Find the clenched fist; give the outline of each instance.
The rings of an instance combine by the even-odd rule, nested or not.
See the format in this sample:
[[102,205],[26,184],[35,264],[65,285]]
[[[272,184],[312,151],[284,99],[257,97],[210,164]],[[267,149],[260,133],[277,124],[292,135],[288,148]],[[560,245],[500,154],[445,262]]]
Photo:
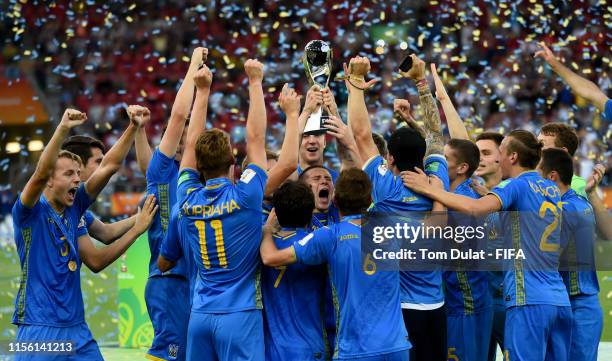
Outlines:
[[255,59],[248,59],[244,65],[245,71],[249,79],[249,82],[254,83],[261,82],[263,79],[264,71],[264,67],[262,63]]
[[198,90],[202,90],[209,89],[212,82],[212,74],[209,68],[205,65],[203,65],[203,67],[197,71],[195,75],[194,76],[194,82]]

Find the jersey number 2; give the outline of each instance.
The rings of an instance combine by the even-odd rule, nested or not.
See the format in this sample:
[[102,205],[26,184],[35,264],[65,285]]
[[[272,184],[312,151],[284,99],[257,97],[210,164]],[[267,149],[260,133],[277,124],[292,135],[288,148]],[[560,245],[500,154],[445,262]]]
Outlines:
[[540,244],[540,250],[544,252],[555,252],[559,251],[560,245],[555,243],[549,243],[548,238],[552,233],[559,225],[559,220],[560,216],[557,207],[553,203],[545,201],[542,204],[539,210],[539,217],[544,218],[548,210],[552,213],[554,218],[552,222],[546,227],[541,237]]
[[[222,222],[219,220],[213,220],[209,222],[210,227],[214,230],[215,242],[217,250],[217,255],[219,262],[220,268],[227,268],[227,260],[224,247],[224,242],[222,226]],[[194,222],[199,234],[199,239],[203,265],[207,269],[211,267],[206,241],[206,221],[199,220]]]

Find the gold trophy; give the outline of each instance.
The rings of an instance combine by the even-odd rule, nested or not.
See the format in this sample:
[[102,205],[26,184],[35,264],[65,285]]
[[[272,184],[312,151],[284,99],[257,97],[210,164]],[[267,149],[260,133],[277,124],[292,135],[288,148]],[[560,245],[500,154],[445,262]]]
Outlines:
[[[313,40],[306,45],[302,59],[304,66],[306,76],[310,86],[317,85],[322,89],[328,86],[331,77],[332,63],[332,50],[328,43],[321,40]],[[323,123],[324,119],[322,115],[322,109],[321,107],[309,116],[304,129],[305,134],[311,133],[320,134],[326,131]]]

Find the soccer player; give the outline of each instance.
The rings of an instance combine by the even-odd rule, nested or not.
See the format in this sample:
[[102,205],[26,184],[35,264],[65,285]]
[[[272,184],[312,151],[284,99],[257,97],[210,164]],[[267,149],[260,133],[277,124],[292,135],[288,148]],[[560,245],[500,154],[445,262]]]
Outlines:
[[[81,260],[93,271],[104,261],[91,243],[77,240],[80,219],[119,166],[131,144],[129,134],[135,134],[135,125],[131,124],[121,138],[104,158],[96,171],[82,184],[79,176],[82,163],[79,157],[67,151],[61,151],[61,144],[72,128],[82,124],[88,118],[85,114],[73,109],[67,109],[53,135],[42,153],[36,168],[14,205],[12,213],[15,238],[22,271],[20,287],[16,297],[13,323],[17,325],[17,342],[38,342],[40,347],[43,342],[54,341],[63,342],[61,347],[75,355],[19,354],[15,360],[64,360],[74,358],[80,360],[102,360],[102,355],[85,321],[80,281]],[[125,249],[119,246],[134,240],[147,229],[156,210],[154,196],[149,196],[134,225],[122,238],[109,247],[114,254],[105,253],[116,259]],[[95,249],[87,248],[86,242]]]
[[[566,124],[554,122],[555,123],[548,123],[542,126],[538,135],[538,139],[543,143],[544,149],[549,148],[563,148],[570,156],[574,156],[579,144],[579,140],[575,130]],[[572,189],[579,195],[587,199],[587,195],[585,191],[586,183],[586,179],[574,174],[572,178]]]
[[[262,267],[262,295],[264,306],[264,321],[266,360],[272,361],[279,360],[324,360],[330,358],[325,332],[324,321],[321,311],[324,295],[327,270],[324,265],[310,266],[303,263],[277,267]],[[288,181],[281,186],[273,196],[273,204],[281,229],[272,235],[275,246],[279,249],[290,247],[296,242],[308,235],[314,206],[314,196],[308,185],[298,181]]]
[[[402,171],[425,167],[427,173],[438,177],[443,182],[445,189],[449,188],[447,165],[443,155],[443,142],[439,114],[425,78],[425,63],[413,55],[413,68],[402,75],[416,81],[422,107],[424,107],[424,120],[427,143],[418,130],[408,127],[399,128],[393,132],[388,143],[388,156],[386,162],[380,155],[372,137],[372,132],[364,97],[364,90],[368,84],[364,79],[370,69],[369,59],[358,57],[351,59],[348,71],[350,89],[348,103],[348,116],[357,144],[361,159],[368,160],[363,168],[373,183],[373,192],[374,210],[379,212],[416,211],[431,211],[433,206],[432,201],[403,186],[401,178],[396,176]],[[442,288],[442,275],[440,271],[400,272],[401,298],[404,320],[413,348],[410,353],[411,360],[446,361],[447,357],[446,313],[444,307],[444,294]]]
[[[487,360],[493,317],[492,299],[489,289],[489,280],[487,272],[471,271],[460,271],[452,272],[446,271],[444,275],[446,290],[445,294],[447,317],[447,337],[448,357],[455,356],[460,360],[483,361]],[[463,139],[452,139],[444,146],[444,154],[448,164],[448,174],[450,182],[450,192],[475,199],[481,198],[471,186],[471,177],[479,164],[479,150],[473,142]],[[466,225],[464,220],[456,215],[449,215],[449,221],[455,226]]]
[[558,204],[561,200],[559,190],[554,183],[539,176],[535,169],[540,159],[542,145],[531,132],[523,130],[514,130],[505,137],[500,147],[502,176],[508,178],[492,190],[490,194],[476,200],[468,197],[432,189],[425,174],[412,172],[407,172],[403,179],[413,190],[442,203],[448,208],[475,215],[483,215],[502,210],[519,212],[506,213],[500,216],[505,234],[506,247],[524,251],[524,258],[512,257],[505,260],[504,297],[507,309],[506,316],[504,345],[507,358],[511,360],[529,360],[537,361],[552,360],[561,361],[568,360],[572,320],[572,314],[568,296],[558,271],[560,248],[560,235],[559,218],[561,214]]
[[[79,156],[83,164],[80,170],[80,177],[82,181],[86,181],[99,166],[104,156],[105,148],[101,141],[91,137],[82,135],[75,135],[68,138],[62,145],[62,149],[70,152]],[[101,221],[88,209],[84,215],[85,226],[88,232],[92,237],[101,242],[108,245],[125,233],[133,226],[136,216],[134,216],[112,223],[105,223]]]
[[[480,156],[479,164],[474,174],[485,182],[483,186],[478,182],[471,182],[470,186],[480,196],[485,196],[489,190],[501,183],[502,179],[499,148],[504,136],[495,132],[484,132],[475,137],[475,143],[478,148]],[[488,359],[490,361],[494,361],[496,357],[496,349],[498,344],[503,353],[503,348],[505,316],[505,307],[503,297],[503,271],[490,271],[489,276],[489,289],[492,296],[494,309]],[[465,125],[461,119],[452,102],[437,71],[435,64],[431,64],[431,71],[434,81],[437,99],[441,102],[446,118],[451,139],[471,140]],[[501,227],[498,213],[492,213],[487,216],[486,224],[489,246],[488,250],[494,250],[502,247],[500,233]]]
[[337,209],[333,204],[334,186],[332,175],[326,167],[320,165],[306,168],[300,175],[299,180],[303,182],[309,186],[314,195],[315,203],[315,209],[313,215],[313,220],[312,224],[316,229],[339,221],[339,215]]
[[570,299],[574,321],[572,325],[570,355],[568,360],[577,361],[596,361],[598,348],[603,326],[603,315],[601,306],[599,302],[599,287],[595,265],[594,249],[595,245],[595,220],[592,208],[587,199],[580,195],[571,187],[573,172],[573,164],[571,156],[564,149],[550,148],[543,150],[542,157],[538,169],[542,176],[556,183],[561,193],[561,203],[563,211],[562,224],[562,235],[565,245],[563,260],[569,262],[561,273]]
[[338,335],[334,346],[333,359],[365,359],[373,361],[384,360],[408,360],[408,350],[410,346],[402,319],[399,294],[399,273],[372,270],[365,267],[362,260],[361,243],[361,215],[370,206],[372,187],[367,175],[363,171],[354,168],[342,171],[338,179],[334,200],[338,207],[342,218],[340,222],[317,230],[283,249],[278,248],[273,239],[274,229],[273,222],[275,217],[271,216],[265,228],[260,250],[263,263],[271,267],[287,266],[296,263],[307,265],[316,265],[327,263],[330,271],[336,310]]
[[[190,247],[198,269],[199,276],[192,306],[188,332],[187,360],[200,360],[204,355],[214,360],[264,360],[264,348],[262,310],[260,287],[260,260],[258,252],[262,232],[261,221],[261,209],[267,176],[265,171],[266,161],[265,145],[266,111],[262,86],[263,74],[263,64],[250,58],[244,65],[248,79],[249,109],[246,128],[247,138],[247,155],[251,161],[236,184],[232,183],[233,167],[235,162],[228,134],[218,129],[205,130],[205,120],[212,77],[210,70],[205,66],[197,72],[194,79],[197,90],[178,181],[178,203],[181,210],[179,225],[179,234]],[[205,186],[200,182],[200,172],[206,180]]]
[[[177,265],[164,274],[158,269],[157,264],[160,247],[168,228],[172,208],[177,200],[176,192],[179,167],[183,151],[183,139],[185,135],[185,124],[190,112],[194,89],[194,75],[200,65],[206,60],[208,52],[206,48],[197,47],[193,52],[188,70],[176,96],[168,123],[158,148],[153,151],[146,169],[147,193],[155,195],[159,203],[160,209],[148,233],[148,239],[150,251],[149,276],[145,290],[145,300],[154,331],[154,338],[152,344],[145,357],[152,360],[175,360],[176,355],[185,355],[186,344],[180,342],[185,339],[189,320],[189,307],[172,307],[176,304],[188,305],[190,292],[189,275],[184,259],[178,260]],[[147,144],[137,144],[137,155],[142,156],[147,153],[146,149],[138,152],[138,148],[148,148]],[[142,137],[137,137],[137,142],[143,143]],[[169,303],[170,299],[177,303]],[[172,297],[167,295],[172,292]]]

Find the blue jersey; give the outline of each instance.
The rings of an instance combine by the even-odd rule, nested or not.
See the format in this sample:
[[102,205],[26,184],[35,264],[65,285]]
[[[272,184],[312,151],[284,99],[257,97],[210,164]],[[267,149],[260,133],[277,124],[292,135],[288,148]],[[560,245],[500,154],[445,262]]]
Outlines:
[[[185,239],[179,238],[179,224],[180,210],[177,203],[175,204],[171,211],[170,222],[165,237],[162,242],[159,254],[168,260],[176,263],[175,267],[182,267],[185,271],[190,284],[190,295],[193,296],[197,270],[191,255],[191,250]],[[191,302],[193,297],[189,297]],[[163,275],[171,273],[167,272]]]
[[[488,242],[487,247],[491,252],[495,252],[495,249],[502,249],[504,245],[503,232],[501,226],[500,215],[498,212],[487,215],[485,223],[485,230]],[[489,289],[494,304],[503,307],[504,303],[503,296],[503,289],[504,271],[488,271],[489,281]]]
[[525,259],[513,258],[505,260],[504,297],[506,307],[539,304],[559,306],[570,306],[569,299],[562,278],[557,270],[559,266],[561,244],[559,218],[561,214],[559,206],[561,201],[559,188],[551,181],[543,178],[534,170],[521,173],[518,177],[505,180],[489,192],[499,198],[503,211],[514,211],[500,214],[506,248],[522,249]]
[[82,183],[76,193],[73,205],[65,209],[62,215],[55,212],[45,197],[41,195],[39,201],[31,208],[24,206],[19,197],[12,208],[14,235],[21,266],[21,280],[15,303],[15,310],[12,322],[17,325],[38,325],[58,327],[67,327],[76,325],[85,321],[80,279],[81,262],[78,251],[78,227],[83,213],[94,202],[87,194]]
[[[448,315],[471,315],[479,313],[490,308],[492,304],[491,295],[489,289],[489,280],[487,272],[473,271],[458,271],[456,272],[445,272],[444,275],[446,287],[446,292],[445,296],[447,311]],[[470,187],[471,179],[468,179],[456,187],[453,193],[476,199],[481,197]],[[461,225],[461,219],[451,219],[450,222],[455,225]]]
[[313,229],[317,229],[335,223],[339,222],[340,218],[339,212],[335,205],[331,204],[326,212],[314,212],[311,225]]
[[369,258],[363,259],[361,249],[361,227],[349,221],[360,216],[346,217],[339,223],[319,229],[293,244],[298,263],[313,265],[328,263],[337,318],[337,336],[333,354],[334,359],[353,358],[359,356],[374,356],[409,349],[410,345],[402,318],[400,303],[399,272],[379,272],[367,262]]
[[[561,275],[570,296],[585,295],[595,295],[599,293],[599,286],[597,276],[595,269],[595,257],[594,255],[596,223],[592,207],[586,199],[577,194],[574,190],[570,189],[561,197],[563,213],[562,222],[562,238],[566,246],[564,252],[567,260],[574,263],[577,261],[583,265],[584,270],[569,271],[562,271]],[[584,266],[585,262],[588,266]]]
[[[330,174],[332,178],[332,182],[335,184],[339,174],[336,170],[326,167],[323,168],[327,169]],[[298,164],[297,170],[298,176],[302,174],[303,170],[300,164]]]
[[[264,306],[265,324],[264,322],[266,360],[305,360],[326,359],[325,328],[323,317],[324,288],[327,271],[324,266],[312,266],[301,264],[294,264],[277,268],[263,267],[262,274],[262,293]],[[292,246],[295,241],[304,238],[308,233],[307,229],[283,229],[284,232],[275,234],[273,238],[278,249],[282,249]]]
[[[146,172],[147,188],[147,194],[153,194],[156,198],[159,208],[148,231],[148,239],[151,257],[149,263],[149,277],[160,276],[161,272],[157,267],[157,260],[161,244],[166,234],[169,223],[171,209],[176,202],[176,195],[178,171],[179,163],[173,158],[167,157],[157,148],[153,153]],[[168,273],[189,277],[185,272],[184,267],[176,267]]]
[[[416,211],[418,212],[431,211],[433,204],[430,199],[412,191],[404,186],[401,178],[389,171],[383,158],[378,155],[368,161],[364,166],[364,171],[368,174],[373,186],[372,194],[374,203],[372,210],[380,212]],[[436,304],[444,301],[444,294],[442,288],[442,273],[438,271],[426,272],[422,271],[402,272],[400,273],[401,289],[401,303],[420,304]],[[429,175],[434,175],[441,179],[447,191],[449,187],[448,168],[445,158],[441,155],[435,154],[427,157],[424,162],[425,172]]]
[[602,116],[605,120],[609,121],[612,121],[612,100],[610,99],[608,99],[605,104],[604,113],[603,111]]
[[260,284],[260,266],[259,247],[262,235],[261,208],[267,176],[265,171],[254,164],[249,164],[235,186],[228,178],[216,178],[208,180],[205,186],[200,182],[198,172],[192,169],[183,169],[180,174],[178,185],[178,200],[180,209],[179,234],[189,245],[198,269],[198,276],[192,308],[192,312],[211,313],[228,313],[262,308]]

